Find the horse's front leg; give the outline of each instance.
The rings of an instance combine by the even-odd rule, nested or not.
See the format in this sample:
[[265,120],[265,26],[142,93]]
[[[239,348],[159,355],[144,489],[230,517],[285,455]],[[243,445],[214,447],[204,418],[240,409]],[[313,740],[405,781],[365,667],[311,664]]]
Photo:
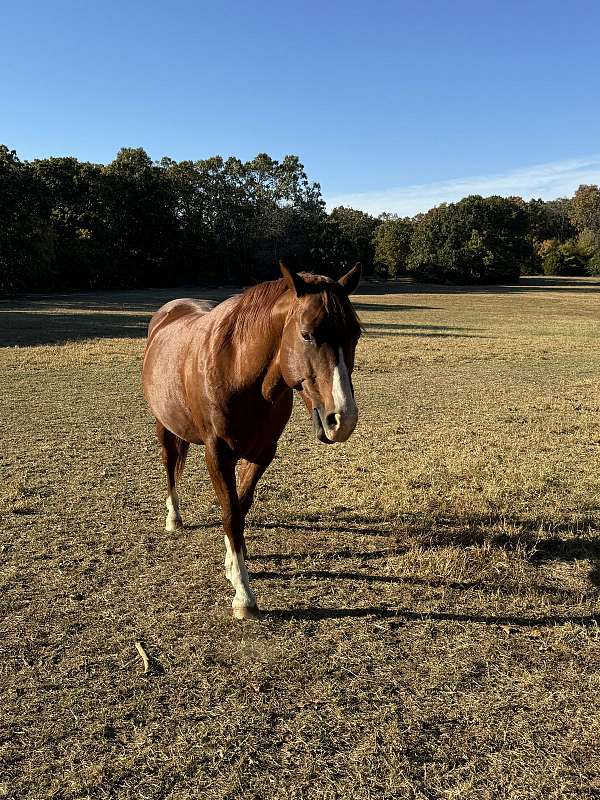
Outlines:
[[[249,461],[241,458],[238,470],[238,474],[237,491],[241,509],[244,520],[253,503],[255,489],[258,482],[273,459],[276,451],[275,446],[258,461]],[[247,550],[244,538],[242,546],[244,556],[247,560]]]
[[[272,460],[273,455],[270,455],[267,461],[258,463],[240,459],[238,470],[237,493],[245,529],[245,522],[246,516],[252,505],[255,488],[260,478]],[[226,577],[231,581],[232,558],[232,552],[226,536],[225,542],[226,546],[225,558],[224,562]],[[245,534],[242,537],[242,544],[241,549],[245,562],[248,559],[248,555]]]
[[244,558],[243,548],[244,516],[237,493],[235,474],[236,457],[226,443],[220,439],[205,443],[205,457],[208,469],[222,512],[222,520],[225,533],[225,543],[228,556],[226,560],[226,576],[236,591],[232,602],[233,614],[237,619],[256,618],[258,614],[255,596],[251,588]]

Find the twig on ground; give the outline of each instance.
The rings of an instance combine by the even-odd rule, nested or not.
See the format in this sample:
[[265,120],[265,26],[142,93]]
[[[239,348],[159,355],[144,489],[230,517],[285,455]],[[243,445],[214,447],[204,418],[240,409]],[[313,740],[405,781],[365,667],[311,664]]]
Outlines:
[[144,673],[148,673],[150,669],[150,662],[149,658],[140,641],[136,640],[134,643],[137,650],[143,662],[144,666]]

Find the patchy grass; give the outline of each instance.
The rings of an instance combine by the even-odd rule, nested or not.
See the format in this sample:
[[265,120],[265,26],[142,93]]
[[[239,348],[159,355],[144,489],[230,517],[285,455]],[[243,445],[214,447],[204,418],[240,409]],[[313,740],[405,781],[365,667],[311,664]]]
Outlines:
[[[198,449],[192,452],[181,489],[186,530],[164,533],[164,479],[138,376],[148,313],[173,294],[157,292],[27,298],[0,306],[2,393],[0,596],[3,633],[0,642],[0,798],[328,799],[339,798],[600,798],[600,598],[599,483],[600,407],[599,288],[592,280],[526,280],[519,288],[464,291],[405,285],[355,298],[367,332],[359,347],[355,384],[362,418],[349,444],[327,448],[314,444],[306,412],[297,408],[274,463],[260,485],[249,523],[250,569],[265,621],[238,624],[229,617],[230,590],[223,573],[223,545],[218,513]],[[134,645],[140,639],[152,662],[146,675]]]

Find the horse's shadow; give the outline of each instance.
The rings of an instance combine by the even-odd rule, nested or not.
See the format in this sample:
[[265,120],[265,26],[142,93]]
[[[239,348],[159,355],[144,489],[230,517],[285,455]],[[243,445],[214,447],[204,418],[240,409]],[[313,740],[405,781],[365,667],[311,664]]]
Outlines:
[[400,627],[407,622],[443,621],[523,628],[547,628],[571,623],[588,628],[597,628],[600,624],[600,614],[592,614],[580,616],[550,615],[543,617],[530,617],[514,615],[487,615],[434,611],[420,612],[407,609],[393,608],[382,606],[368,606],[370,607],[348,608],[273,609],[262,612],[266,620],[277,621],[319,621],[336,619],[373,617],[377,620],[386,620],[391,630]]
[[[425,549],[437,549],[451,545],[467,547],[486,545],[511,551],[520,546],[530,552],[531,559],[539,562],[554,559],[569,561],[585,559],[600,559],[600,536],[570,535],[576,523],[568,521],[550,522],[497,514],[462,516],[456,519],[446,515],[438,523],[415,517],[405,523],[383,517],[371,519],[362,515],[349,515],[343,518],[337,517],[329,523],[327,519],[305,519],[289,522],[252,521],[249,527],[262,530],[277,529],[311,531],[318,533],[343,533],[349,537],[358,536],[380,537],[393,539],[406,550],[409,542]],[[577,522],[577,530],[586,529],[600,532],[600,516],[595,511]],[[515,530],[514,534],[494,533],[489,530],[499,523]],[[547,536],[539,535],[545,527],[553,533]],[[347,549],[349,556],[353,552],[350,543]],[[286,557],[275,553],[271,558]]]
[[[588,517],[580,520],[573,535],[574,522],[525,519],[518,516],[491,515],[454,518],[447,516],[437,522],[415,517],[403,523],[391,518],[349,514],[329,520],[322,516],[293,518],[286,522],[249,519],[249,568],[253,579],[270,581],[321,580],[329,583],[346,581],[371,585],[397,585],[451,589],[459,592],[476,590],[495,593],[500,587],[503,593],[516,595],[531,591],[553,597],[562,604],[579,603],[584,597],[591,600],[600,599],[600,537],[595,534],[598,524],[597,514],[591,512]],[[378,562],[407,553],[412,545],[427,552],[453,546],[467,549],[483,545],[510,553],[519,548],[532,567],[555,561],[567,563],[590,561],[589,587],[583,590],[536,582],[525,589],[507,584],[501,586],[490,580],[450,580],[444,577],[397,576],[377,571]],[[350,618],[372,618],[385,621],[392,628],[413,621],[431,620],[538,628],[572,623],[584,627],[600,626],[600,614],[576,615],[557,614],[540,617],[483,614],[436,611],[421,612],[382,605],[350,608],[314,608],[273,609],[263,612],[264,619],[275,621],[315,621]],[[252,541],[252,533],[279,531],[344,535],[348,542],[341,547],[311,551],[261,552]],[[221,529],[217,517],[204,523],[185,526],[189,530]],[[373,537],[384,546],[368,550],[364,549],[364,537]],[[500,523],[514,530],[514,534],[494,532],[494,526]],[[357,536],[361,539],[362,548],[352,547]],[[342,563],[347,559],[354,563],[349,569]],[[319,568],[325,559],[329,568]],[[360,572],[363,565],[372,569]],[[552,531],[544,536],[543,529]]]
[[[296,571],[278,571],[266,570],[252,571],[252,577],[256,579],[273,580],[281,580],[302,579],[309,580],[320,579],[328,581],[348,581],[375,585],[380,584],[429,587],[451,589],[460,591],[465,590],[475,590],[494,591],[498,588],[497,584],[483,581],[456,581],[443,578],[424,578],[406,575],[402,576],[370,574],[353,571],[336,571],[312,569],[301,569]],[[527,587],[529,591],[534,590],[538,593],[553,595],[561,599],[580,598],[587,592],[545,584],[537,584],[532,587]],[[505,593],[520,594],[519,590],[504,586],[502,588]],[[596,590],[592,589],[589,593],[596,595]]]
[[[454,581],[444,578],[390,575],[376,570],[360,571],[362,564],[374,567],[379,560],[406,553],[411,545],[423,550],[433,550],[456,546],[467,549],[483,545],[508,552],[520,549],[533,568],[554,561],[571,562],[590,561],[589,587],[583,590],[552,585],[546,582],[529,586],[525,590],[507,584],[501,587],[504,593],[519,594],[525,591],[554,596],[559,603],[580,602],[583,596],[600,600],[600,538],[596,533],[598,522],[597,515],[591,513],[588,518],[580,520],[577,527],[569,521],[550,522],[541,520],[489,515],[456,519],[444,518],[442,524],[428,524],[415,518],[403,527],[394,520],[370,519],[364,516],[350,515],[343,519],[337,518],[330,524],[324,519],[307,520],[301,519],[283,523],[254,523],[254,528],[311,531],[323,534],[329,532],[348,535],[348,545],[336,550],[314,553],[334,563],[349,559],[359,563],[359,569],[323,569],[313,566],[314,561],[305,568],[289,569],[285,564],[310,559],[312,554],[295,552],[251,554],[252,576],[260,580],[290,580],[297,579],[359,582],[375,586],[389,584],[438,587],[460,591],[475,590],[494,592],[500,587],[493,581]],[[274,609],[266,613],[267,618],[275,620],[314,620],[373,617],[401,625],[407,620],[428,619],[526,627],[554,626],[570,622],[588,627],[600,624],[600,613],[585,616],[551,615],[544,617],[498,616],[434,611],[425,613],[382,606],[377,607],[346,608]],[[352,549],[353,536],[374,536],[391,546],[367,551]],[[500,522],[514,529],[514,534],[494,533],[493,526]],[[552,531],[544,536],[543,529]]]

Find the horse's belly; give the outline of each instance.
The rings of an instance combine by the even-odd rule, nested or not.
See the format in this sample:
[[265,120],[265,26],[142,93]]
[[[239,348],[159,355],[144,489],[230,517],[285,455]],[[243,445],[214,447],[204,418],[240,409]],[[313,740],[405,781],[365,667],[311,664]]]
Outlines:
[[149,403],[154,416],[169,430],[177,436],[188,442],[196,444],[203,444],[204,440],[203,434],[189,412],[181,405],[176,406],[170,403],[159,403],[155,405]]
[[186,404],[179,387],[176,382],[163,379],[159,376],[155,381],[151,373],[147,385],[154,388],[150,391],[146,388],[146,398],[153,415],[170,431],[186,441],[196,443],[202,443],[202,436]]

